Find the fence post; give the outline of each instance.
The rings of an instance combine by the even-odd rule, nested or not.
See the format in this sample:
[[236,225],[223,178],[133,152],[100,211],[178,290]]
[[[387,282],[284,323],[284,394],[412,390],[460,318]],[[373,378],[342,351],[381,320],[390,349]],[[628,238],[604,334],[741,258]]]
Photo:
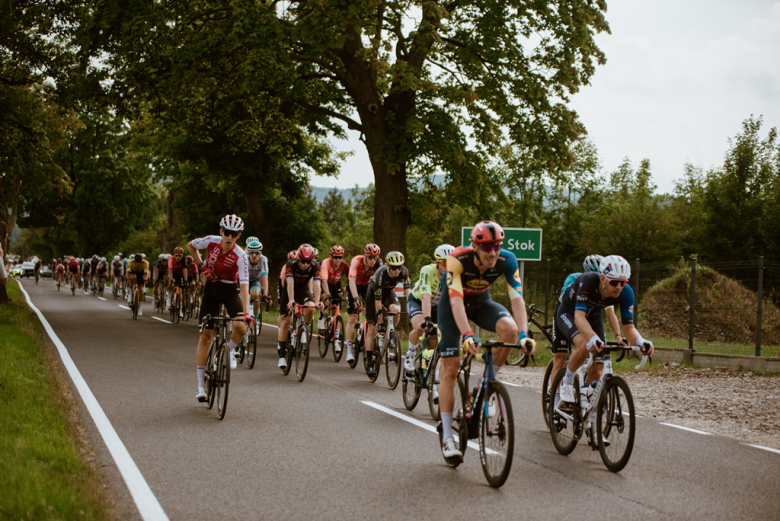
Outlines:
[[637,328],[639,323],[638,316],[639,316],[638,309],[638,305],[640,294],[640,258],[636,258],[636,283],[634,303],[634,323]]
[[546,272],[545,295],[545,325],[548,325],[549,302],[550,286],[550,260],[548,257],[547,261]]
[[761,339],[762,317],[763,284],[763,271],[764,257],[760,255],[758,263],[758,287],[757,296],[758,300],[757,311],[756,344],[755,356],[761,356]]
[[691,255],[691,267],[690,299],[689,331],[689,349],[694,350],[694,335],[695,313],[695,287],[696,265],[697,259],[695,254]]

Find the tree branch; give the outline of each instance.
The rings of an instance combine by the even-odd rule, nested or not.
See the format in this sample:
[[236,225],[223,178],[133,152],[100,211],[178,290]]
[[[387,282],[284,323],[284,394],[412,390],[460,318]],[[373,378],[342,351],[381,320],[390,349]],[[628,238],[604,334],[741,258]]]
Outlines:
[[342,120],[342,121],[346,122],[349,129],[363,132],[363,127],[361,124],[349,117],[329,109],[323,107],[312,105],[303,101],[297,100],[294,102],[311,112]]
[[313,63],[318,65],[331,72],[338,77],[340,81],[345,82],[347,81],[346,75],[345,71],[341,70],[325,60],[315,57],[298,54],[291,54],[290,57],[294,60],[305,62]]

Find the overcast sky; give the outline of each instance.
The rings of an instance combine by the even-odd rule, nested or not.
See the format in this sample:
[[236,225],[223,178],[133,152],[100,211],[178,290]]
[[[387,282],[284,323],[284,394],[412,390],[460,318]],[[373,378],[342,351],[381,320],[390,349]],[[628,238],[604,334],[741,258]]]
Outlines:
[[[742,121],[752,114],[764,116],[763,136],[770,127],[780,126],[780,1],[758,0],[656,0],[643,2],[623,0],[608,3],[607,19],[613,34],[597,36],[597,43],[607,56],[607,65],[597,68],[593,81],[572,98],[571,106],[577,111],[598,151],[605,171],[612,171],[628,156],[635,167],[644,158],[650,159],[654,180],[661,192],[672,191],[673,179],[681,177],[686,161],[707,168],[721,164],[730,139],[740,131]],[[365,186],[374,179],[365,148],[357,139],[358,133],[350,132],[350,141],[337,141],[337,148],[356,152],[346,162],[338,179],[314,177],[312,185],[347,188],[356,185]]]

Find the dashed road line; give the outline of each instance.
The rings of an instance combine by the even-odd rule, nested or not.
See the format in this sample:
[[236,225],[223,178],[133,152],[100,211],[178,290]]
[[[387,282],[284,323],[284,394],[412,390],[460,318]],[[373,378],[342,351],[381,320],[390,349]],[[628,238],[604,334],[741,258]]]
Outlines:
[[710,433],[706,432],[686,427],[673,424],[669,423],[659,422],[659,424],[676,428],[703,435],[713,435]]
[[172,322],[155,316],[151,316],[151,318],[165,323],[172,324]]
[[128,310],[130,310],[132,309],[124,305],[118,304],[118,307]]
[[108,300],[102,297],[98,296],[98,299],[105,301]]

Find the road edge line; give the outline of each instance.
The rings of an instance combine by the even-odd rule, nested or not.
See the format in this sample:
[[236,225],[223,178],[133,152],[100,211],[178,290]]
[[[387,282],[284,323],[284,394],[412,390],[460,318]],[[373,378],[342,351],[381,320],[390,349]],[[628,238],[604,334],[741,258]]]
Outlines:
[[755,444],[753,444],[745,443],[745,445],[755,448],[771,452],[780,454],[780,450],[768,447]]
[[157,320],[165,323],[172,324],[172,322],[161,318],[156,316],[151,316],[152,319],[156,319]]
[[141,516],[145,520],[165,520],[169,519],[111,423],[70,356],[68,350],[56,334],[42,313],[33,303],[29,295],[23,287],[20,281],[16,281],[26,298],[26,302],[38,317],[50,338],[57,348],[62,361],[114,460],[135,502]]
[[691,432],[703,435],[714,435],[711,433],[694,429],[669,423],[659,422],[660,425],[663,425],[672,427]]

